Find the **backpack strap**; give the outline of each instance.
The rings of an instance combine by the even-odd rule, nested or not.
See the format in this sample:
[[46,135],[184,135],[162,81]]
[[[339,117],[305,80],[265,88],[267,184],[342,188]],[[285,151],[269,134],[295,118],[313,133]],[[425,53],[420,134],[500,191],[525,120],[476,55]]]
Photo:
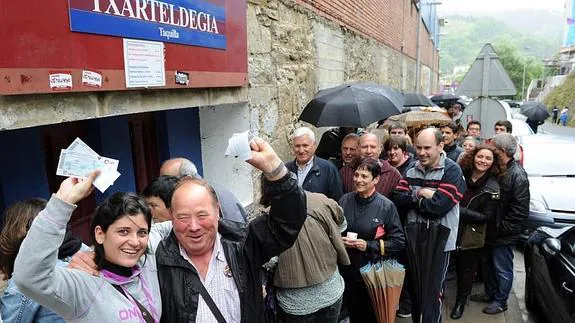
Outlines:
[[216,319],[217,323],[227,323],[224,317],[219,309],[209,294],[204,285],[200,280],[198,275],[191,275],[193,284],[199,291],[206,304]]
[[[150,313],[145,307],[132,296],[131,298],[136,304],[140,311],[143,318],[146,323],[155,323],[153,316]],[[113,287],[117,290],[129,300],[130,300],[130,296],[129,298],[127,294],[119,285],[113,285]]]

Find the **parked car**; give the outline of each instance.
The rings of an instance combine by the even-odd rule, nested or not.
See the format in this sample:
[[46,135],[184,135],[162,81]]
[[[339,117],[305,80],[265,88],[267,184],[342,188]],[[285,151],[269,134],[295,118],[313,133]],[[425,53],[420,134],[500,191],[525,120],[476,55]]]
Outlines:
[[542,226],[531,235],[525,246],[524,259],[526,275],[525,286],[525,300],[527,308],[532,311],[539,310],[545,317],[547,322],[575,322],[575,227],[559,229],[553,229]]
[[534,133],[530,126],[523,120],[515,118],[509,119],[512,125],[512,135],[516,137],[529,135],[533,135]]
[[570,138],[550,135],[536,135],[532,136],[524,136],[519,138],[523,151],[523,166],[528,174],[530,185],[530,197],[529,216],[522,224],[521,238],[524,242],[534,230],[541,226],[545,226],[553,228],[559,228],[575,225],[575,199],[573,193],[575,186],[575,140]]

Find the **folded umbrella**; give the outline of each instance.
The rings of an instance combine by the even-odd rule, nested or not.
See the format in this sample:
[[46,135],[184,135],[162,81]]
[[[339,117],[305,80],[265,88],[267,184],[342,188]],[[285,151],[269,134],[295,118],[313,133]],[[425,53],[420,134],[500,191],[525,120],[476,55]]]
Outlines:
[[521,114],[525,115],[528,119],[536,121],[543,121],[550,117],[550,115],[546,107],[543,103],[539,102],[530,101],[525,103],[521,106]]
[[405,274],[405,268],[395,260],[390,259],[382,261],[381,260],[373,264],[369,263],[361,268],[360,272],[367,288],[375,315],[378,323],[393,323],[395,318]]
[[401,94],[390,87],[371,83],[351,83],[319,91],[311,101],[306,106],[300,115],[299,120],[308,122],[318,127],[327,126],[350,127],[364,127],[370,124],[400,113],[403,108],[403,104],[404,100]]
[[447,256],[444,250],[451,229],[430,220],[425,222],[410,222],[405,226],[406,250],[411,281],[412,311],[412,318],[414,323],[422,322],[424,314],[430,312],[436,298],[440,296],[441,285],[440,280],[442,279],[441,272]]

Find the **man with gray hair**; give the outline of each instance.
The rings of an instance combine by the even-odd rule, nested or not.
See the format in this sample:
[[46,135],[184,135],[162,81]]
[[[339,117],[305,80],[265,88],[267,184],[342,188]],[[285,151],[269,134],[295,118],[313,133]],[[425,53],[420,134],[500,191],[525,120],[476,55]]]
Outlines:
[[[238,222],[246,222],[247,215],[243,207],[232,192],[224,186],[213,182],[208,183],[213,187],[216,193],[218,201],[221,207],[221,212],[222,218]],[[160,175],[167,175],[179,177],[185,176],[189,176],[200,179],[202,178],[199,174],[194,163],[187,159],[183,158],[176,158],[167,160],[163,163],[160,169]]]
[[500,205],[497,216],[491,218],[487,224],[486,237],[486,243],[483,256],[483,271],[485,294],[472,296],[471,300],[491,303],[482,311],[487,314],[497,314],[507,310],[507,299],[512,288],[513,278],[513,250],[519,239],[522,221],[528,216],[530,199],[529,184],[528,176],[523,168],[513,157],[517,148],[517,143],[514,137],[508,133],[501,133],[494,136],[490,143],[495,146],[501,160],[505,163],[507,168],[505,177],[502,179]]
[[315,135],[313,131],[306,127],[301,127],[295,130],[291,138],[292,148],[295,156],[294,160],[286,163],[286,167],[291,171],[297,174],[299,186],[308,191],[317,193],[321,193],[338,202],[343,194],[342,183],[337,169],[332,163],[315,155],[316,146]]

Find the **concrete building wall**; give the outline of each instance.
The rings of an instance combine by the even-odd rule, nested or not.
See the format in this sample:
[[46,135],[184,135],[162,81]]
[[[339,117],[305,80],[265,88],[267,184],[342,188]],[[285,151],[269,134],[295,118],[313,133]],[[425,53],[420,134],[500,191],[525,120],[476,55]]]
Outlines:
[[253,193],[252,168],[245,161],[231,156],[224,156],[228,142],[228,138],[235,133],[243,132],[250,129],[249,109],[247,104],[237,104],[217,107],[206,107],[199,109],[201,146],[202,150],[202,163],[204,166],[204,178],[208,180],[225,186],[232,191],[243,205],[249,204],[253,201],[254,191]]

